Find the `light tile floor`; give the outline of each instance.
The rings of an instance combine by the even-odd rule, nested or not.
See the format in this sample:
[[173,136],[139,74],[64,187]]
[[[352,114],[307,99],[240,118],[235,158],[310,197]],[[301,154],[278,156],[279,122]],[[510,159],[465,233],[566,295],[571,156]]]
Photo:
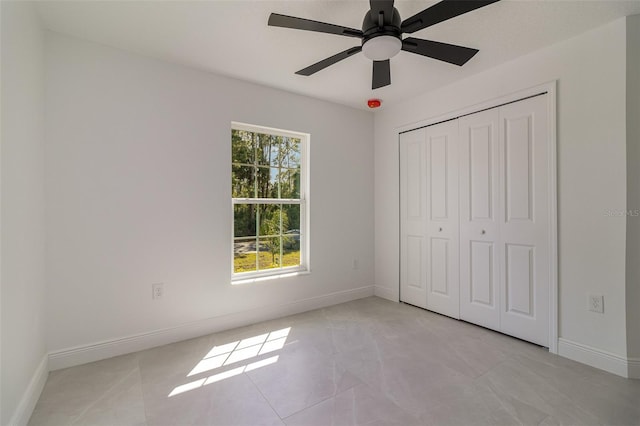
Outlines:
[[409,306],[373,297],[76,367],[52,372],[30,421],[31,425],[353,425],[618,425],[640,425],[640,381],[624,379],[548,353],[546,349],[475,326]]

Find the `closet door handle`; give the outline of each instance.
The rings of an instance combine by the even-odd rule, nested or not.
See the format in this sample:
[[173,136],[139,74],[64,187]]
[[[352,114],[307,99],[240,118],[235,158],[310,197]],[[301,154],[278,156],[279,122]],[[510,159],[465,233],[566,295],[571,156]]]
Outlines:
[[481,234],[484,235],[486,234],[486,231],[485,230],[481,230]]
[[442,232],[443,228],[441,227],[437,230],[440,232]]

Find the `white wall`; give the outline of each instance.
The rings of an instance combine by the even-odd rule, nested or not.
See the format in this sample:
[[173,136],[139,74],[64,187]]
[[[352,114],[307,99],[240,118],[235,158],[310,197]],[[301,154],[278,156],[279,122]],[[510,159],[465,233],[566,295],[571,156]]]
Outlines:
[[[44,184],[43,180],[44,128],[44,97],[43,34],[32,4],[27,2],[3,2],[1,4],[1,41],[2,83],[1,178],[1,320],[1,424],[26,422],[41,389],[42,380],[46,375],[46,366],[42,367],[46,352],[44,305],[45,291],[44,268]],[[39,371],[44,376],[36,377]]]
[[[640,49],[640,15],[635,15],[627,18],[627,74],[626,78],[627,88],[627,194],[627,210],[640,210]],[[629,357],[640,359],[640,261],[640,216],[627,216],[627,270],[626,295],[628,337],[627,341]]]
[[[373,294],[373,117],[370,113],[206,73],[49,32],[47,40],[46,156],[47,250],[49,349],[54,352],[229,314],[248,311],[365,287]],[[244,285],[231,285],[230,121],[311,133],[311,274]],[[164,300],[151,301],[151,283],[165,282]],[[359,270],[351,269],[354,256],[359,259]]]
[[[376,217],[375,256],[376,294],[398,297],[398,147],[396,127],[426,119],[558,79],[558,124],[559,304],[560,337],[626,358],[625,309],[625,219],[604,217],[606,209],[624,209],[626,205],[625,56],[625,20],[623,19],[525,56],[439,90],[421,95],[375,114],[375,195]],[[605,296],[605,311],[604,315],[586,311],[588,292],[600,293]]]

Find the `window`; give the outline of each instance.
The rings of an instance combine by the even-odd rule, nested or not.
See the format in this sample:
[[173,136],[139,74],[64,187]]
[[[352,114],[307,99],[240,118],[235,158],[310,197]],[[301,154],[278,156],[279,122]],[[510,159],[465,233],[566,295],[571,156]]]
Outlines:
[[308,270],[308,230],[307,209],[308,197],[306,171],[306,157],[309,135],[305,134],[232,123],[231,137],[232,145],[232,187],[233,225],[233,279]]

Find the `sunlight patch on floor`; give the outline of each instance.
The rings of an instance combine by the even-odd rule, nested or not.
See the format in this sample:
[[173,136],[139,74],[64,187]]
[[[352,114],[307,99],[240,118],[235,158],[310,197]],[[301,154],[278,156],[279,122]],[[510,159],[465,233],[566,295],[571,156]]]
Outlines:
[[[209,372],[279,350],[283,348],[291,328],[289,327],[259,335],[213,347],[207,354],[189,373],[187,377]],[[202,387],[252,370],[276,363],[280,355],[276,355],[271,357],[259,360],[228,370],[224,371],[175,387],[167,397],[170,397]]]

